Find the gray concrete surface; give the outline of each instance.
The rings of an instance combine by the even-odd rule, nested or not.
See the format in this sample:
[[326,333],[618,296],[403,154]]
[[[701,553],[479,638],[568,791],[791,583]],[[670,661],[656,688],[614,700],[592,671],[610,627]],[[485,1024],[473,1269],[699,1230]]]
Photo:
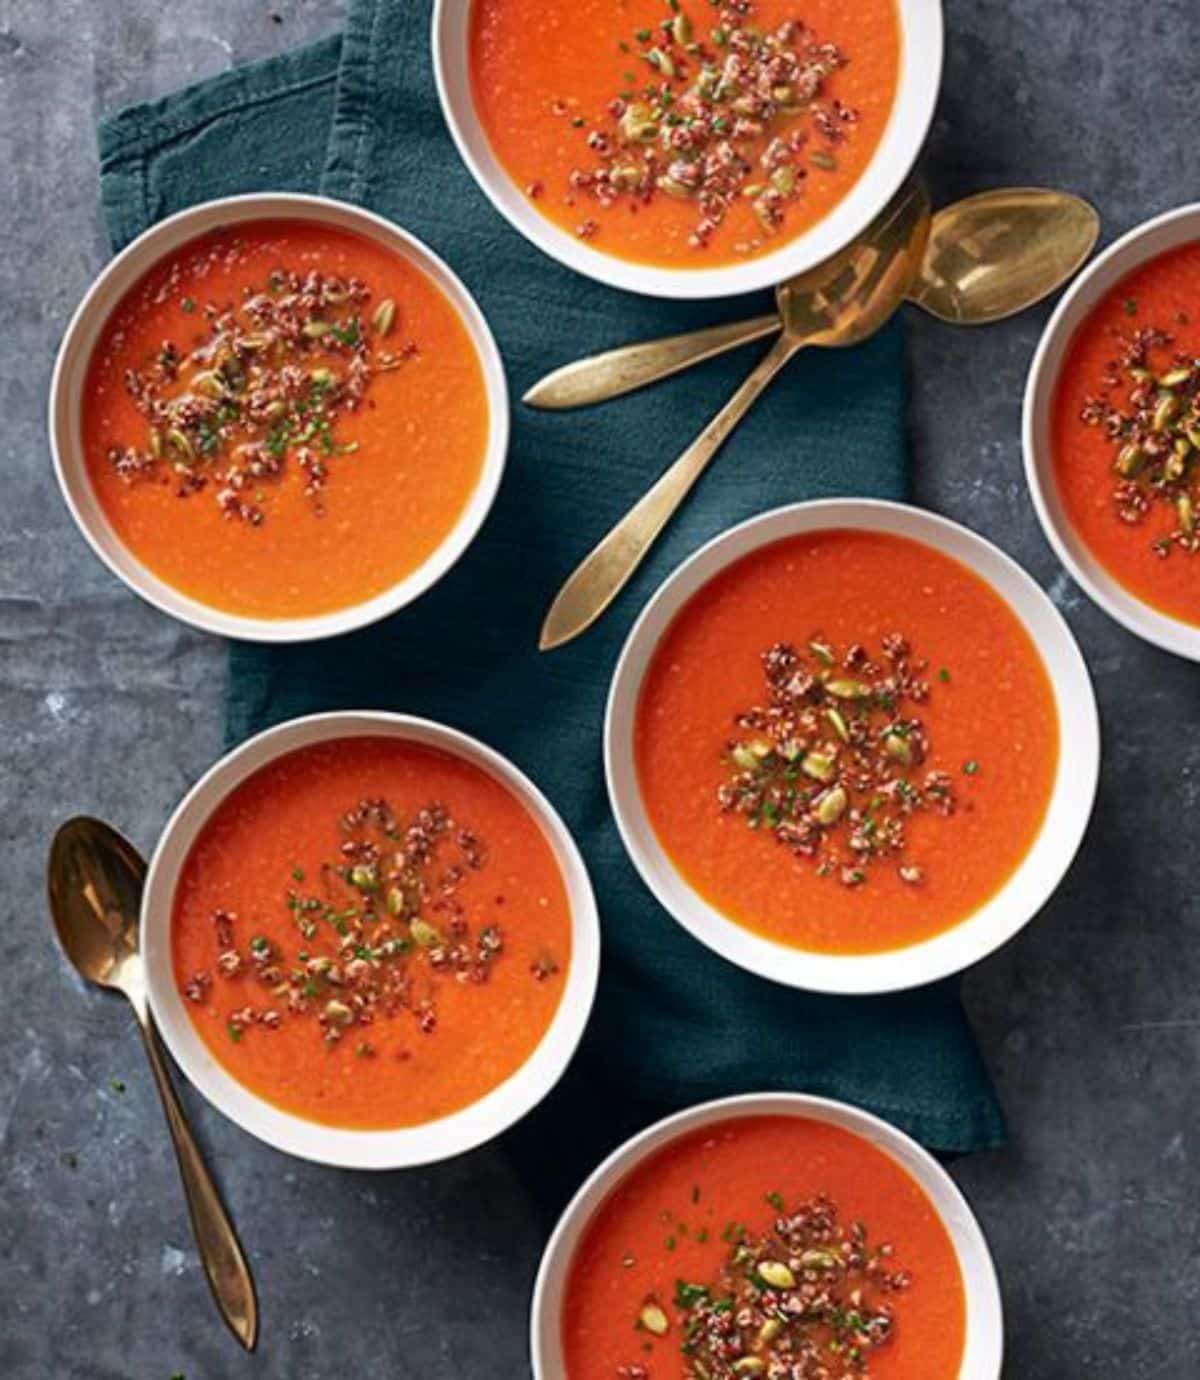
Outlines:
[[[148,849],[169,807],[219,749],[223,647],[172,625],[125,593],[84,549],[52,485],[42,415],[53,352],[69,312],[106,255],[98,214],[93,128],[99,113],[336,29],[340,0],[0,0],[1,387],[6,488],[0,521],[0,808],[4,864],[0,1025],[0,1372],[9,1380],[332,1379],[351,1376],[505,1380],[524,1374],[526,1295],[542,1240],[542,1223],[502,1158],[489,1150],[429,1172],[362,1178],[291,1163],[252,1142],[191,1096],[188,1102],[257,1262],[267,1331],[258,1357],[243,1359],[213,1318],[136,1035],[119,1004],[81,989],[48,942],[40,871],[52,821],[81,808],[111,817]],[[967,337],[912,313],[913,428],[920,499],[995,538],[1043,582],[1073,624],[1097,681],[1108,750],[1097,816],[1082,857],[1057,898],[1022,937],[968,979],[969,1006],[1011,1117],[1011,1147],[958,1162],[953,1171],[984,1222],[1001,1271],[1008,1314],[1009,1375],[1016,1380],[1179,1380],[1200,1374],[1200,1333],[1191,1328],[1199,1284],[1195,1064],[1200,1048],[1200,958],[1193,814],[1200,782],[1196,671],[1133,640],[1092,607],[1062,574],[1039,533],[1021,475],[1018,427],[1024,373],[1045,312]],[[1192,0],[1096,5],[1077,0],[948,0],[949,67],[926,166],[938,201],[997,183],[1059,183],[1091,196],[1104,211],[1106,239],[1193,194]]]

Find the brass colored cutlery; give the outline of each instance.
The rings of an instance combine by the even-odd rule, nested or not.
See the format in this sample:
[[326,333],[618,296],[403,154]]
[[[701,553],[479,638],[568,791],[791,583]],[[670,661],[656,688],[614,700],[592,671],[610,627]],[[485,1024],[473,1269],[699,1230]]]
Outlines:
[[574,362],[542,378],[523,398],[528,405],[548,409],[567,409],[614,398],[746,343],[779,332],[781,337],[705,430],[571,574],[548,611],[538,644],[543,651],[564,644],[589,627],[621,590],[701,473],[769,381],[798,350],[809,345],[835,349],[857,344],[882,327],[906,299],[944,321],[961,325],[987,324],[1011,316],[1043,299],[1069,279],[1089,256],[1099,234],[1099,216],[1087,202],[1068,193],[1038,188],[997,189],[961,200],[930,216],[928,198],[919,183],[911,181],[855,242],[823,265],[778,286],[777,312],[750,320],[626,346]]
[[200,1258],[220,1313],[244,1348],[254,1350],[258,1329],[258,1311],[252,1276],[228,1213],[203,1160],[173,1086],[148,1006],[144,963],[138,947],[138,925],[146,864],[130,843],[109,826],[95,819],[76,817],[61,826],[52,842],[47,870],[50,909],[60,944],[74,967],[87,980],[123,994],[134,1009],[174,1145]]

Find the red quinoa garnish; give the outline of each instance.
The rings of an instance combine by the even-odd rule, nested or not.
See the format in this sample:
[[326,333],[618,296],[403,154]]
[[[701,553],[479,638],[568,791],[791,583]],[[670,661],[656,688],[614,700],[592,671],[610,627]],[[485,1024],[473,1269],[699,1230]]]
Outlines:
[[[1173,522],[1169,531],[1152,542],[1152,550],[1164,559],[1175,548],[1194,555],[1200,548],[1197,520],[1200,491],[1197,486],[1197,458],[1200,453],[1200,360],[1187,352],[1172,349],[1172,335],[1158,327],[1144,327],[1127,336],[1118,334],[1118,356],[1107,365],[1099,391],[1087,398],[1079,416],[1085,424],[1103,428],[1112,450],[1111,492],[1118,520],[1137,526],[1153,511],[1169,508]],[[1137,302],[1128,298],[1125,312],[1136,315]]]
[[[810,169],[826,175],[837,169],[836,151],[857,119],[857,112],[826,96],[827,81],[848,59],[835,45],[821,42],[801,21],[788,21],[767,34],[752,26],[750,0],[727,0],[706,32],[699,32],[677,0],[669,0],[671,13],[658,27],[638,30],[632,41],[621,45],[635,71],[625,72],[625,85],[593,122],[574,115],[571,123],[581,131],[587,157],[569,176],[567,205],[583,194],[604,207],[624,204],[632,211],[662,195],[695,204],[696,219],[690,242],[698,250],[709,244],[736,201],[748,198],[759,227],[759,237],[733,246],[747,254],[783,227],[789,205],[801,199]],[[595,221],[586,220],[577,233],[589,239],[599,231]],[[560,100],[551,109],[565,117],[573,106]]]
[[715,1278],[698,1282],[678,1280],[672,1301],[648,1300],[635,1325],[660,1337],[675,1331],[679,1337],[687,1380],[741,1380],[758,1375],[771,1380],[870,1380],[869,1357],[888,1343],[897,1330],[891,1299],[911,1285],[909,1272],[891,1268],[891,1246],[869,1247],[867,1229],[862,1223],[842,1224],[835,1203],[819,1195],[788,1212],[779,1193],[767,1195],[778,1214],[770,1229],[755,1236],[732,1222],[723,1232],[729,1248]]
[[110,446],[108,463],[126,481],[171,482],[182,499],[207,489],[226,515],[258,526],[264,519],[269,491],[292,463],[300,469],[306,494],[316,499],[336,467],[357,450],[357,443],[339,438],[338,423],[361,407],[375,375],[397,368],[417,351],[413,342],[394,349],[386,343],[397,322],[397,305],[391,298],[373,304],[367,284],[311,271],[302,274],[281,268],[272,271],[263,290],[247,289],[238,304],[207,302],[200,311],[194,297],[180,297],[181,333],[190,338],[187,346],[165,339],[153,357],[125,374],[125,388],[148,425],[145,446]]
[[[836,875],[846,887],[864,884],[870,868],[885,859],[896,860],[900,879],[914,885],[923,881],[923,871],[906,857],[906,820],[918,810],[949,817],[956,809],[955,787],[947,772],[926,769],[931,743],[919,711],[931,695],[927,663],[913,658],[908,641],[896,632],[884,638],[878,658],[856,643],[843,651],[816,635],[801,652],[789,643],[778,643],[762,654],[767,700],[736,717],[738,735],[725,746],[727,778],[717,790],[720,809],[743,816],[748,826],[770,834],[799,857],[812,860],[819,875]],[[980,765],[973,759],[962,767],[967,776],[976,776]]]
[[[328,1048],[351,1036],[356,1056],[369,1060],[378,1048],[362,1031],[378,1019],[408,1014],[425,1035],[437,1028],[437,993],[441,982],[484,985],[505,947],[503,929],[493,921],[473,928],[457,893],[469,876],[488,867],[486,844],[441,806],[433,804],[402,822],[383,799],[364,799],[340,818],[343,841],[335,858],[321,865],[314,877],[295,867],[283,899],[296,935],[287,952],[263,934],[239,934],[244,927],[232,911],[214,912],[216,979],[242,986],[245,1001],[227,1017],[229,1037],[237,1043],[250,1028],[277,1029],[285,1018],[313,1020]],[[183,991],[191,1001],[206,1002],[214,979],[205,971],[190,978]],[[549,958],[547,971],[534,974],[542,981],[558,969]]]

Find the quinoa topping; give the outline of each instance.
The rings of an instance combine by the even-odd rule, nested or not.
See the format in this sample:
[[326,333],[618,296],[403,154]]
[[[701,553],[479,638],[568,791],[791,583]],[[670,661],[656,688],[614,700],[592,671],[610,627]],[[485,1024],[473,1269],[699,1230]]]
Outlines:
[[[216,982],[241,984],[246,999],[228,1018],[227,1031],[236,1044],[249,1029],[275,1030],[284,1020],[305,1019],[314,1023],[329,1049],[348,1037],[361,1058],[378,1053],[366,1034],[376,1019],[408,1015],[425,1035],[438,1026],[437,992],[444,981],[482,986],[505,949],[505,934],[498,922],[472,926],[458,894],[466,879],[488,867],[488,851],[483,841],[442,806],[433,803],[402,822],[384,799],[365,799],[340,818],[342,841],[337,859],[323,863],[311,879],[297,866],[282,898],[296,935],[290,953],[264,935],[249,933],[234,912],[214,911],[214,972],[195,972],[182,989],[188,1000],[206,1002]],[[548,955],[534,978],[544,982],[558,970]]]
[[[1200,550],[1197,521],[1200,490],[1197,486],[1197,459],[1200,454],[1200,358],[1174,347],[1171,333],[1151,325],[1127,334],[1117,333],[1118,353],[1107,365],[1098,392],[1087,397],[1079,417],[1085,424],[1102,428],[1112,450],[1112,497],[1118,520],[1137,526],[1153,511],[1169,510],[1173,526],[1150,544],[1155,554],[1164,559],[1175,549],[1191,554]],[[1125,312],[1136,316],[1137,301],[1128,298]]]
[[[777,1214],[770,1228],[756,1235],[731,1222],[723,1234],[729,1248],[714,1277],[703,1281],[676,1280],[673,1298],[647,1297],[634,1324],[637,1329],[656,1338],[678,1336],[686,1380],[740,1380],[761,1375],[766,1380],[869,1380],[871,1355],[889,1343],[897,1329],[892,1300],[912,1285],[909,1271],[892,1268],[892,1245],[869,1246],[867,1227],[860,1222],[842,1224],[836,1204],[820,1194],[788,1211],[780,1194],[772,1192],[766,1198]],[[641,1363],[618,1368],[620,1380],[649,1380],[650,1367]]]
[[[902,881],[917,886],[925,875],[906,855],[906,822],[917,810],[950,817],[958,806],[955,784],[947,771],[925,769],[932,747],[920,711],[932,694],[928,663],[913,656],[907,638],[896,632],[884,637],[877,658],[859,643],[841,650],[817,634],[803,650],[780,641],[761,656],[767,689],[764,703],[736,716],[737,736],[727,742],[723,758],[727,776],[716,792],[720,810],[742,816],[748,827],[768,833],[799,857],[811,860],[820,876],[836,875],[849,888],[866,883],[870,867],[893,860]],[[976,777],[980,764],[973,758],[962,765],[965,776]],[[948,683],[951,674],[942,668],[937,680]]]
[[[767,34],[752,25],[750,0],[715,0],[714,23],[702,34],[677,0],[669,0],[670,14],[655,29],[643,28],[619,46],[629,66],[622,86],[599,116],[590,121],[572,112],[575,104],[561,99],[552,105],[553,114],[570,117],[586,147],[586,158],[570,173],[567,205],[585,197],[607,208],[622,203],[632,212],[661,196],[692,203],[696,214],[690,244],[699,251],[709,244],[738,200],[748,200],[757,223],[757,235],[733,246],[738,253],[751,253],[783,227],[789,206],[802,199],[806,177],[828,175],[838,169],[837,151],[857,121],[858,112],[827,95],[827,82],[848,60],[836,45],[823,42],[799,20],[790,20]],[[582,220],[576,233],[589,240],[601,232],[595,219]],[[529,196],[542,195],[542,183],[529,188]]]
[[[248,287],[237,304],[210,301],[201,306],[189,295],[178,296],[187,344],[167,338],[142,366],[125,372],[125,388],[148,426],[144,446],[110,445],[106,456],[115,473],[128,482],[173,483],[181,499],[207,489],[226,516],[257,526],[264,520],[268,491],[293,463],[301,469],[305,492],[320,510],[320,495],[335,468],[358,449],[357,442],[340,440],[336,430],[340,421],[361,408],[376,374],[396,369],[418,352],[413,341],[394,349],[387,343],[397,324],[397,305],[391,298],[373,304],[370,288],[358,278],[343,279],[313,270],[303,274],[280,267],[271,272],[263,289]],[[171,281],[170,293],[179,291],[178,280]]]

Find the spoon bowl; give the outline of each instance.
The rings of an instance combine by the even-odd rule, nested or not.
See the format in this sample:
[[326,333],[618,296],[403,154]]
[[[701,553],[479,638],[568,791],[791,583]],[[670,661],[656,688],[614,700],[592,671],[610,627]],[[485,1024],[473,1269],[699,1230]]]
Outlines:
[[844,348],[858,344],[880,329],[905,300],[920,272],[930,229],[930,202],[923,183],[911,181],[864,234],[838,256],[806,274],[799,275],[776,287],[776,303],[784,334],[803,338],[804,344],[827,348]]
[[49,907],[59,943],[75,968],[88,981],[122,992],[136,1003],[145,1001],[137,929],[146,864],[129,842],[107,824],[93,818],[77,817],[60,826],[52,842],[48,866]]
[[909,298],[936,318],[955,325],[982,325],[1010,317],[1047,296],[1075,274],[1092,252],[1100,232],[1100,216],[1089,203],[1070,193],[1044,188],[1005,188],[986,191],[946,206],[934,218],[919,278]]

